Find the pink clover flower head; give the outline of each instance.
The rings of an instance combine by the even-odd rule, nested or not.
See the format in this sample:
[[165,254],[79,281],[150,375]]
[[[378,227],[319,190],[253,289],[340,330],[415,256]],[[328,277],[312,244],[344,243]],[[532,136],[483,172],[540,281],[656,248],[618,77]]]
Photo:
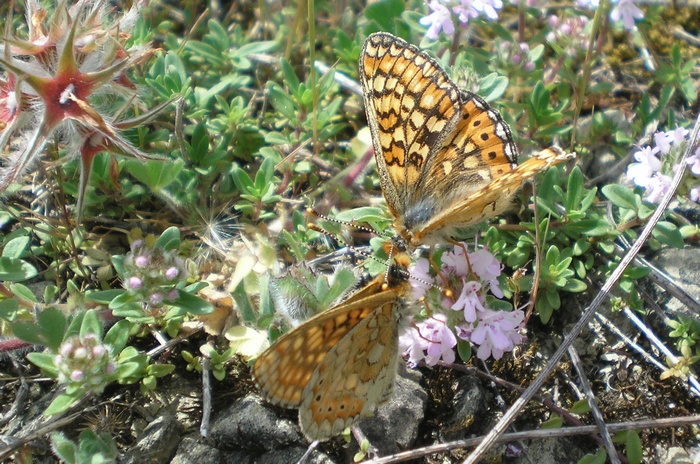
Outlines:
[[413,297],[418,300],[424,297],[428,290],[432,289],[431,285],[434,281],[430,273],[430,264],[428,260],[424,258],[421,258],[416,261],[414,265],[410,266],[408,270],[409,274],[416,278],[409,279],[413,290]]
[[179,296],[179,292],[177,289],[173,289],[169,291],[167,295],[167,300],[170,301],[176,300]]
[[74,382],[81,382],[84,378],[84,373],[80,370],[76,370],[70,373],[70,380]]
[[128,287],[134,290],[138,290],[142,287],[143,283],[143,281],[140,277],[133,276],[128,279],[127,283]]
[[495,359],[500,359],[505,352],[511,351],[514,347],[522,342],[522,337],[517,331],[524,319],[524,315],[523,311],[517,310],[511,312],[505,311],[495,311],[488,309],[481,314],[481,319],[478,324],[471,333],[470,341],[479,346],[477,353],[477,357],[482,360],[486,360],[491,356]]
[[140,268],[144,268],[147,267],[150,261],[149,257],[148,257],[144,255],[140,255],[135,258],[134,262],[136,266]]
[[655,156],[659,151],[658,147],[652,148],[648,146],[634,154],[634,157],[639,163],[633,163],[628,166],[626,176],[637,185],[646,188],[654,174],[660,171],[662,166],[661,161]]
[[176,278],[179,274],[180,272],[178,268],[173,266],[166,270],[165,276],[168,280],[172,280]]
[[621,20],[625,29],[629,31],[634,29],[636,20],[644,18],[644,14],[642,10],[637,7],[632,0],[619,0],[618,4],[613,8],[610,14],[611,19],[616,22]]
[[484,311],[485,309],[482,303],[479,292],[481,289],[481,284],[477,282],[473,281],[468,282],[463,280],[464,284],[461,291],[460,295],[455,302],[450,308],[455,311],[463,311],[465,321],[471,323],[477,320],[477,311]]
[[163,300],[164,299],[162,294],[157,292],[151,295],[149,300],[151,304],[157,306],[162,304]]
[[451,12],[446,6],[437,0],[431,0],[428,6],[433,12],[419,20],[420,24],[428,27],[426,34],[427,39],[435,40],[442,29],[446,35],[451,36],[455,30]]

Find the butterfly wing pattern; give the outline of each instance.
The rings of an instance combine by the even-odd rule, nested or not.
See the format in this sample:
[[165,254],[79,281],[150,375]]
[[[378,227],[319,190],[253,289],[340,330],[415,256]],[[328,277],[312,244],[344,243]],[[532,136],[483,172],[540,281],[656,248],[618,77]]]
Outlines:
[[440,240],[450,236],[454,228],[472,225],[502,212],[510,207],[512,197],[524,181],[550,166],[570,158],[557,148],[545,150],[536,156],[536,161],[527,160],[521,167],[517,165],[518,155],[510,129],[498,112],[479,96],[458,88],[449,78],[436,61],[416,47],[390,34],[381,32],[368,36],[362,51],[360,61],[360,78],[363,88],[366,112],[372,136],[381,185],[389,208],[395,218],[395,227],[399,235],[408,243],[414,246]]
[[[387,33],[374,33],[366,40],[360,58],[360,76],[382,189],[389,208],[395,219],[395,228],[406,243],[415,246],[449,236],[453,228],[474,224],[508,209],[512,197],[524,181],[552,165],[572,157],[555,148],[546,149],[518,166],[517,151],[509,128],[500,115],[481,98],[456,86],[435,60],[414,46]],[[399,253],[385,275],[381,275],[338,305],[313,317],[285,335],[258,357],[253,367],[253,377],[263,396],[272,404],[299,409],[299,421],[304,435],[311,441],[323,441],[337,435],[389,396],[395,379],[398,357],[398,323],[411,287],[406,277],[407,255]]]
[[273,404],[289,408],[299,408],[299,421],[304,435],[311,441],[323,441],[339,434],[374,406],[387,398],[393,385],[398,359],[398,319],[404,304],[404,297],[411,285],[406,281],[405,272],[393,267],[387,281],[383,274],[340,304],[312,318],[285,335],[258,357],[253,367],[253,377],[264,398]]

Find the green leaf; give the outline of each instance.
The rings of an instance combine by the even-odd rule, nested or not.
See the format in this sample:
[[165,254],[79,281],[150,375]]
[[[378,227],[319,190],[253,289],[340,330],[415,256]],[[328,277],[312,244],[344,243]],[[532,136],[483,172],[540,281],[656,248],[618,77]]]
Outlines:
[[67,464],[82,464],[77,461],[78,447],[61,432],[55,432],[51,434],[51,446],[52,450],[59,458],[59,459]]
[[577,464],[605,464],[607,461],[607,454],[604,449],[600,448],[595,455],[586,454],[583,458],[579,460]]
[[562,424],[563,424],[563,420],[561,416],[557,414],[553,414],[548,420],[541,424],[540,428],[545,429],[550,429],[561,428]]
[[112,300],[125,293],[126,291],[122,289],[109,289],[111,290],[97,291],[90,292],[85,295],[85,301],[108,305]]
[[112,354],[116,356],[123,350],[127,343],[129,338],[129,333],[132,326],[132,323],[127,320],[120,320],[109,329],[104,339],[104,343],[112,349]]
[[471,357],[472,353],[471,344],[464,340],[458,338],[457,350],[461,360],[467,362]]
[[83,337],[90,334],[96,335],[99,340],[103,339],[102,338],[102,325],[99,320],[95,311],[93,310],[89,310],[85,313],[80,329],[80,336]]
[[66,318],[61,311],[53,308],[49,308],[41,312],[38,317],[38,325],[42,330],[46,346],[50,349],[55,352],[63,341],[67,325],[67,321]]
[[298,109],[294,101],[279,85],[272,81],[268,81],[267,88],[270,101],[275,110],[276,110],[289,121],[297,121],[298,117],[297,113]]
[[19,302],[15,299],[6,299],[4,300],[0,300],[0,319],[3,319],[9,322],[14,322],[17,316],[17,312],[19,309]]
[[580,203],[583,196],[583,191],[584,181],[582,173],[579,167],[575,166],[569,175],[569,178],[567,184],[567,188],[565,206],[568,212],[579,209]]
[[56,397],[44,412],[44,415],[49,416],[60,413],[64,412],[70,408],[79,398],[66,394],[61,394]]
[[681,249],[684,247],[684,243],[682,235],[679,229],[673,223],[666,221],[660,221],[652,231],[653,237],[663,243],[672,247]]
[[0,257],[0,281],[7,281],[18,282],[30,279],[36,276],[39,272],[33,266],[20,259],[2,256],[4,257]]
[[7,242],[4,247],[2,251],[2,256],[10,258],[21,258],[25,253],[30,242],[30,237],[26,236],[21,236],[13,239]]
[[159,192],[172,183],[177,177],[184,166],[184,161],[180,159],[173,161],[157,161],[151,160],[147,161],[135,160],[127,160],[126,166],[130,174],[142,182],[149,188],[155,192]]
[[213,305],[203,299],[182,290],[178,290],[178,298],[168,303],[171,306],[181,308],[191,315],[203,315],[213,313]]
[[602,193],[616,206],[632,210],[636,210],[638,205],[634,192],[629,188],[616,184],[609,184],[601,188]]
[[42,370],[45,374],[55,378],[58,376],[58,370],[54,362],[55,354],[49,353],[42,353],[35,352],[27,354],[27,359]]
[[626,447],[626,456],[630,464],[641,464],[643,457],[643,453],[642,444],[639,435],[637,431],[631,430],[627,432]]
[[591,411],[590,410],[590,406],[587,400],[583,399],[578,401],[574,403],[574,405],[570,408],[568,410],[570,413],[580,415],[586,414]]
[[162,233],[155,243],[155,247],[159,247],[166,251],[177,250],[180,246],[180,232],[178,227],[171,226]]

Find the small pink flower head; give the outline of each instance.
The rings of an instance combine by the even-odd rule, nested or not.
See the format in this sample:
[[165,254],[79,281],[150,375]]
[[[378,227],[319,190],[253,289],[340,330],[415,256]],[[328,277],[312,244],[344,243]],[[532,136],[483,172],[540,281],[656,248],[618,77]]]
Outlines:
[[674,146],[678,146],[682,144],[688,138],[689,132],[688,130],[682,127],[675,128],[677,129],[666,132],[667,137],[669,138]]
[[646,193],[644,198],[651,203],[658,203],[667,192],[669,189],[673,179],[669,176],[660,173],[650,179],[646,186]]
[[70,380],[74,382],[79,382],[83,381],[84,377],[84,373],[83,372],[79,370],[74,370],[70,375]]
[[176,300],[179,296],[179,291],[176,289],[171,289],[167,294],[167,299],[168,301],[172,301]]
[[161,305],[164,299],[162,294],[160,293],[154,293],[150,296],[149,300],[152,305],[157,306]]
[[658,147],[660,154],[667,155],[670,151],[672,142],[672,138],[665,132],[657,131],[654,135],[654,139],[656,147]]
[[143,280],[139,277],[133,276],[128,279],[127,284],[130,289],[134,290],[138,290],[142,288],[143,284]]
[[134,260],[135,265],[139,268],[145,268],[149,265],[150,261],[149,257],[145,255],[139,255],[141,256],[137,256]]
[[169,280],[173,280],[173,279],[177,278],[180,272],[178,268],[173,266],[169,268],[168,268],[165,273],[165,277]]
[[690,199],[696,203],[700,203],[700,185],[698,185],[690,190],[689,195]]
[[399,336],[399,348],[403,355],[408,357],[408,364],[414,368],[424,359],[424,352],[428,346],[428,341],[422,338],[419,332],[413,327],[409,327]]

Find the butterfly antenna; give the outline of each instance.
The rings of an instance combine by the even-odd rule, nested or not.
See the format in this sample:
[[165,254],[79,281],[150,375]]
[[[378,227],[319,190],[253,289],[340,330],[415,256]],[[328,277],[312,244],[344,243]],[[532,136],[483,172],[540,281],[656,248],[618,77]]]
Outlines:
[[[395,255],[393,254],[394,246],[393,241],[389,256],[390,260],[382,260],[367,252],[361,249],[348,246],[333,253],[340,255],[350,254],[350,252],[354,252],[366,258],[386,266],[385,278],[385,282],[388,282],[391,270],[394,269],[401,274],[404,278],[413,280],[429,287],[439,289],[446,297],[451,297],[452,293],[450,289],[445,289],[435,284],[413,275],[409,271],[404,268],[407,266],[402,263],[397,266],[392,260]],[[325,235],[337,242],[342,243],[338,236],[327,231],[312,223],[308,225],[309,229],[316,231]],[[311,265],[314,263],[313,261],[307,264]],[[322,259],[320,258],[314,261]]]
[[353,222],[340,220],[335,218],[330,217],[317,212],[311,208],[307,208],[307,214],[314,217],[338,224],[358,230],[387,238],[393,240],[394,236],[388,234],[383,232],[378,231],[370,227],[363,226],[359,224]]

